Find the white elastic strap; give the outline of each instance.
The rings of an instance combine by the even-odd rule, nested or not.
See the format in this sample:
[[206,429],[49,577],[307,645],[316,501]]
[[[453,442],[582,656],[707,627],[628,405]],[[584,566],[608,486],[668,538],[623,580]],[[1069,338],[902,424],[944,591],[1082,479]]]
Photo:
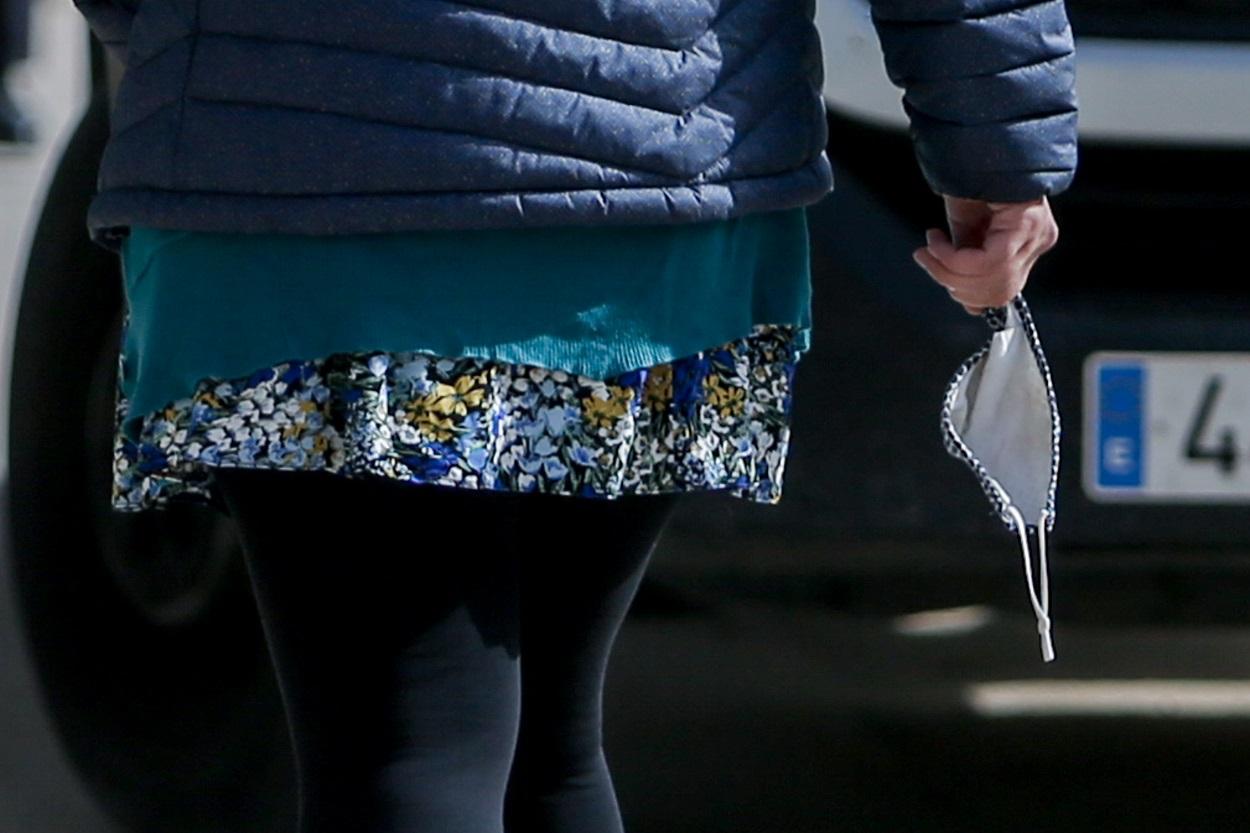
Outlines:
[[1044,662],[1052,662],[1055,656],[1051,634],[1051,621],[1049,617],[1049,603],[1048,570],[1046,557],[1045,516],[1039,519],[1037,526],[1038,532],[1041,597],[1040,602],[1035,591],[1026,527],[1022,514],[1014,505],[1008,504],[1006,508],[1014,520],[1022,551],[1026,579],[1031,603],[1035,612]]

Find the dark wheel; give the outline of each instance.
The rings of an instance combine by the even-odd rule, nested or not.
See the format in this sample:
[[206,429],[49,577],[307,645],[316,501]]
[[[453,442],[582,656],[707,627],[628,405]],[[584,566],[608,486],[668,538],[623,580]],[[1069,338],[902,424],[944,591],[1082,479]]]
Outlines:
[[56,172],[35,235],[22,293],[14,343],[10,405],[10,554],[22,628],[48,710],[67,756],[108,813],[130,831],[201,832],[294,830],[296,783],[284,712],[238,546],[228,516],[208,506],[183,505],[137,515],[113,511],[110,504],[114,389],[124,297],[118,258],[89,241],[84,220],[107,130],[107,97],[97,91]]

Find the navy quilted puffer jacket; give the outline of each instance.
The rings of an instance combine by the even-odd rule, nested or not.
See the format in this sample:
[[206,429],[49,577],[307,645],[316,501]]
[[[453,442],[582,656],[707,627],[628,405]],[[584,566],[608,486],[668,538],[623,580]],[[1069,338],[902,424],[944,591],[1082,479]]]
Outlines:
[[[193,230],[324,234],[530,225],[688,222],[810,204],[833,188],[822,90],[823,68],[811,0],[88,0],[74,0],[105,47],[125,64],[87,223],[92,240],[116,252],[129,223]],[[871,9],[885,52],[888,75],[902,89],[921,170],[937,192],[984,199],[1023,200],[1065,189],[1076,165],[1073,41],[1062,0],[872,0]]]

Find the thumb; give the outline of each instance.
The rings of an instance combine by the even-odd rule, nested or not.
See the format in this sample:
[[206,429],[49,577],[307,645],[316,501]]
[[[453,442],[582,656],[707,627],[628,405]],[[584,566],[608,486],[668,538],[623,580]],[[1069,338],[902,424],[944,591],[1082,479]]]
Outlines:
[[993,211],[985,201],[946,196],[944,199],[951,241],[958,248],[980,248],[984,242],[984,237],[993,217]]

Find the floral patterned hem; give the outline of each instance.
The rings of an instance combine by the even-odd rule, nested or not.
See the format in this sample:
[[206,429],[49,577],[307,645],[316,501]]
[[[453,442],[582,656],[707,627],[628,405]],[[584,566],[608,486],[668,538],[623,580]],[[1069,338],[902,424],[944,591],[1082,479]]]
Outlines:
[[544,367],[476,357],[444,357],[421,351],[337,353],[321,359],[284,361],[241,378],[200,380],[191,395],[141,417],[137,443],[121,428],[129,417],[129,403],[117,387],[112,496],[114,511],[136,512],[188,501],[222,506],[211,472],[216,467],[327,471],[351,478],[376,477],[422,484],[612,499],[623,495],[718,490],[759,503],[778,504],[789,443],[793,380],[800,355],[795,324],[756,324],[748,336],[684,357],[601,380]]

